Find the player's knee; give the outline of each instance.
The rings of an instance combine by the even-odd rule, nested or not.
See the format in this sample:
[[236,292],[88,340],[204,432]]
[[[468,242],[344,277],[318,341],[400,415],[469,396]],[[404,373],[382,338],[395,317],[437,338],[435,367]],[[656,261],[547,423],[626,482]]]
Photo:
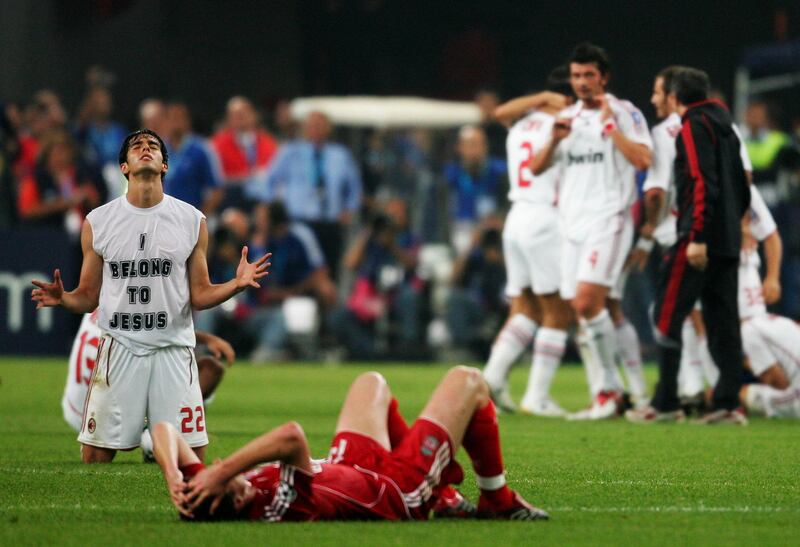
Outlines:
[[81,445],[81,456],[82,462],[87,464],[102,463],[110,463],[113,459],[116,451],[99,448],[87,445]]
[[450,369],[448,373],[449,377],[464,384],[464,387],[468,389],[480,390],[482,388],[487,388],[482,374],[480,370],[476,368],[462,365],[458,365]]
[[593,318],[602,311],[603,306],[597,303],[590,295],[580,294],[574,298],[572,302],[572,306],[577,316],[582,318],[589,319]]
[[388,383],[383,375],[375,371],[371,371],[360,374],[353,383],[359,385],[362,389],[379,390],[388,390]]

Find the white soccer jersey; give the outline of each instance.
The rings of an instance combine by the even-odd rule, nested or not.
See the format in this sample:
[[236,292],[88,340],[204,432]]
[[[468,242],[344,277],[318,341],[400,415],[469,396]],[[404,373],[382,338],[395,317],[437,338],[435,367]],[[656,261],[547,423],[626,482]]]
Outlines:
[[92,226],[94,250],[104,259],[99,318],[100,328],[137,355],[146,355],[156,349],[171,346],[195,347],[195,336],[192,321],[187,261],[197,242],[203,214],[192,206],[165,194],[161,203],[149,208],[138,208],[129,203],[125,195],[91,212],[86,219]]
[[[680,132],[682,124],[680,116],[673,112],[652,129],[653,152],[651,166],[648,171],[647,177],[643,185],[643,192],[657,188],[666,191],[666,198],[660,221],[653,235],[654,239],[663,247],[668,247],[674,244],[677,238],[677,212],[673,185],[674,177],[674,162],[676,155],[675,139]],[[740,155],[745,171],[752,172],[752,166],[739,130],[734,123],[732,127],[740,142]]]
[[98,309],[91,313],[84,314],[81,324],[70,353],[67,379],[62,401],[62,407],[65,419],[76,431],[80,429],[82,414],[91,376],[96,362],[99,343],[102,333],[97,323]]
[[[572,122],[570,135],[561,142],[556,150],[555,163],[563,168],[559,193],[559,210],[565,237],[576,242],[583,241],[595,225],[628,210],[636,198],[635,169],[615,146],[611,137],[602,136],[604,123],[599,109],[586,109],[582,100],[561,112],[558,117],[570,118]],[[606,94],[618,128],[628,139],[652,149],[652,141],[643,115],[633,104]]]
[[558,169],[552,168],[535,177],[530,168],[531,161],[548,143],[551,137],[552,129],[555,119],[553,115],[537,111],[529,114],[515,123],[510,130],[506,141],[510,189],[508,195],[509,201],[514,202],[523,201],[533,203],[555,205],[557,197]]
[[[741,251],[738,277],[739,289],[738,301],[740,320],[768,314],[764,300],[762,282],[759,271],[761,263],[757,250]],[[755,186],[751,186],[751,203],[749,212],[750,222],[750,232],[759,242],[764,240],[777,230],[777,226],[769,210],[759,192]]]
[[651,133],[653,144],[652,162],[643,186],[643,192],[653,189],[661,189],[666,193],[666,197],[660,218],[661,220],[653,235],[654,239],[663,247],[670,247],[677,240],[677,211],[675,207],[675,197],[673,189],[673,167],[676,154],[675,140],[681,129],[681,119],[677,113],[672,113],[653,128]]

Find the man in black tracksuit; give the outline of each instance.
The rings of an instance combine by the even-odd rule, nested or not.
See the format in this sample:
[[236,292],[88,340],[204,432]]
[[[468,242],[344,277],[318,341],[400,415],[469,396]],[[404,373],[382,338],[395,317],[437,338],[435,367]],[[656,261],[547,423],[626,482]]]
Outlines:
[[678,217],[678,241],[665,256],[660,272],[653,316],[661,353],[659,365],[660,378],[652,402],[655,415],[676,417],[679,404],[677,385],[681,351],[680,342],[683,322],[699,298],[707,330],[709,351],[721,373],[713,397],[715,411],[705,419],[711,423],[721,421],[746,423],[746,418],[732,411],[737,408],[743,365],[743,356],[737,300],[739,258],[741,243],[741,223],[750,201],[750,190],[740,155],[740,142],[733,130],[731,115],[722,103],[706,99],[710,85],[707,74],[699,70],[686,68],[678,72],[672,82],[678,112],[682,117],[682,130],[676,141],[674,175]]

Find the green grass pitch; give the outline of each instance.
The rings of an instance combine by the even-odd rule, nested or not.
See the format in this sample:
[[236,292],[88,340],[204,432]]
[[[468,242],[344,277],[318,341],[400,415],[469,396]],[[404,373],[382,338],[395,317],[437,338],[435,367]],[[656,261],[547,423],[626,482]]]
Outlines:
[[[686,424],[635,426],[619,420],[599,423],[575,423],[513,415],[499,417],[510,485],[552,514],[550,522],[459,522],[270,524],[253,523],[189,524],[180,522],[171,507],[156,465],[142,465],[138,451],[120,454],[111,466],[80,465],[75,435],[61,420],[60,399],[66,372],[66,360],[19,358],[0,361],[0,545],[206,545],[464,545],[763,545],[796,544],[800,535],[800,431],[796,422],[753,419],[749,427],[705,427]],[[256,435],[287,420],[296,419],[305,427],[315,456],[326,453],[339,407],[350,381],[367,367],[292,365],[256,368],[238,365],[231,368],[206,416],[211,438],[209,458],[223,456]],[[438,366],[380,365],[408,419],[416,415],[445,369]],[[586,402],[584,371],[571,365],[558,371],[553,393],[564,406],[576,410]],[[513,394],[519,398],[527,375],[521,366],[512,375]],[[462,490],[474,500],[477,492],[469,470]]]

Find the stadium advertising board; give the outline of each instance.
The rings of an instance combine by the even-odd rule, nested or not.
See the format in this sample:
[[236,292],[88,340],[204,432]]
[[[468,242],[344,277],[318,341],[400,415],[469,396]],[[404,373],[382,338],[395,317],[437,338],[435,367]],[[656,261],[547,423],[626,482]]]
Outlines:
[[77,243],[71,241],[63,232],[43,230],[39,231],[0,231],[0,316],[0,354],[64,354],[68,352],[75,329],[75,316],[60,308],[48,308],[37,311],[30,297],[32,278],[51,281],[54,268],[60,268],[65,287],[72,288],[76,282],[80,259]]

